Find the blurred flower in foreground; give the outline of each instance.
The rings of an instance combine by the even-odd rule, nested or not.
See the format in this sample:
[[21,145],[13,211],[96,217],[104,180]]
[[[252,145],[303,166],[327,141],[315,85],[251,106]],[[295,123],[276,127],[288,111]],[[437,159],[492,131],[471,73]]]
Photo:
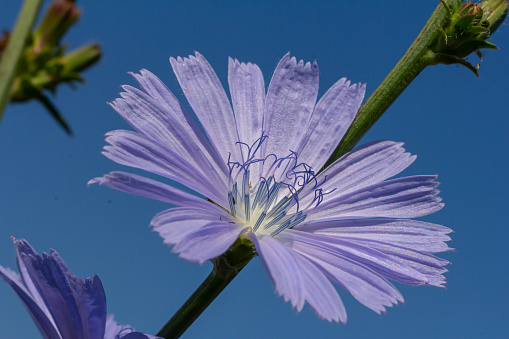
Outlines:
[[[61,39],[72,25],[76,23],[80,15],[80,10],[75,4],[75,0],[54,0],[49,6],[47,11],[38,28],[28,37],[26,45],[18,64],[10,98],[12,102],[23,102],[35,99],[41,103],[68,134],[72,134],[70,127],[54,105],[44,93],[47,90],[54,93],[61,83],[67,83],[72,86],[77,82],[84,82],[81,73],[97,62],[101,55],[100,47],[94,43],[80,47],[66,53],[66,46],[61,43]],[[4,36],[0,41],[0,58],[9,38],[8,32],[4,32]]]
[[78,338],[99,339],[136,339],[151,339],[156,337],[135,332],[130,326],[121,326],[113,320],[113,315],[106,315],[106,297],[99,277],[88,278],[84,281],[72,275],[65,263],[55,250],[51,250],[49,255],[44,252],[42,258],[30,245],[27,241],[23,240],[15,240],[19,274],[7,268],[0,266],[0,275],[14,290],[25,304],[31,316],[44,338],[49,339],[74,339]]
[[318,174],[351,123],[365,95],[365,86],[341,79],[331,87],[316,104],[319,72],[317,64],[299,62],[288,54],[278,63],[266,95],[262,73],[256,65],[230,59],[228,79],[233,106],[233,111],[226,94],[214,71],[201,54],[187,58],[171,59],[171,64],[186,97],[206,132],[205,137],[175,97],[156,76],[146,70],[134,75],[142,90],[124,85],[124,91],[111,105],[137,132],[118,130],[107,133],[104,155],[121,164],[145,170],[177,181],[209,199],[204,199],[151,179],[123,172],[113,172],[89,182],[182,206],[161,212],[152,221],[153,227],[181,258],[202,263],[220,256],[235,243],[250,244],[259,256],[280,294],[300,311],[306,301],[321,317],[330,321],[346,321],[346,311],[331,281],[345,288],[363,304],[379,313],[404,298],[386,278],[412,285],[443,286],[446,261],[432,254],[450,249],[445,243],[451,230],[443,226],[403,218],[420,217],[442,209],[434,174],[385,180],[401,172],[415,160],[399,143],[389,141],[373,142],[349,153]]

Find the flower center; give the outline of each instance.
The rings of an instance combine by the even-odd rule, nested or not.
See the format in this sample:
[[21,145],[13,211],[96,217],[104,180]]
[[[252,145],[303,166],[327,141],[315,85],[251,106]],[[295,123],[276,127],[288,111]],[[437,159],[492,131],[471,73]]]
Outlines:
[[[241,143],[246,159],[243,163],[228,161],[228,166],[230,170],[230,190],[228,194],[229,207],[228,212],[232,217],[232,222],[242,224],[249,227],[252,232],[273,236],[277,235],[285,229],[294,227],[305,220],[307,210],[320,204],[323,199],[323,195],[316,180],[314,172],[310,166],[304,163],[299,163],[297,153],[291,151],[289,155],[279,159],[273,153],[261,158],[256,156],[267,136],[263,135],[251,146]],[[300,206],[299,194],[312,195],[314,191],[314,198],[307,202],[305,206]]]

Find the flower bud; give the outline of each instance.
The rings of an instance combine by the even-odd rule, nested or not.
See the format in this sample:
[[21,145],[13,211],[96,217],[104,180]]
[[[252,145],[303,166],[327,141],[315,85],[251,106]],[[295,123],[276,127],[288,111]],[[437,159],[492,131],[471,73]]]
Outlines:
[[508,0],[486,0],[476,4],[470,1],[466,1],[463,5],[459,0],[448,2],[441,0],[442,4],[446,7],[448,17],[441,29],[441,34],[433,50],[434,54],[434,60],[433,64],[451,64],[455,63],[464,65],[478,75],[477,70],[479,66],[474,66],[464,59],[474,52],[480,57],[479,49],[497,49],[498,47],[487,40],[504,20],[507,14],[509,4]]
[[80,9],[75,6],[75,0],[55,0],[50,5],[38,28],[33,34],[34,44],[34,52],[38,53],[45,48],[52,48],[59,44],[60,40],[71,26],[73,24],[77,21],[80,16]]
[[99,45],[95,44],[90,44],[76,49],[72,51],[60,58],[59,62],[63,67],[62,73],[65,74],[75,73],[78,75],[79,72],[84,70],[99,60],[101,56],[101,51]]
[[10,34],[10,32],[4,29],[2,37],[0,39],[0,61],[3,52],[6,47],[9,40]]
[[[45,94],[45,91],[55,92],[58,86],[63,83],[84,82],[81,73],[97,62],[101,55],[100,47],[96,44],[85,45],[70,52],[66,52],[66,45],[61,44],[61,39],[69,29],[79,18],[81,11],[76,5],[74,0],[54,0],[50,5],[39,26],[27,39],[25,48],[20,58],[11,90],[10,100],[14,102],[23,102],[31,100],[38,100],[56,120],[67,133],[71,134],[71,130],[56,108]],[[8,33],[4,33],[4,37],[0,39],[0,58],[3,47],[8,39]]]

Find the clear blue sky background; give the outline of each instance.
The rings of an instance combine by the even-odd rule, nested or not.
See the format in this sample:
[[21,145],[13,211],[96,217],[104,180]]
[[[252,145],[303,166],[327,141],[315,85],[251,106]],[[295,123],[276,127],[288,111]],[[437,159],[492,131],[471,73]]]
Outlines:
[[[68,138],[37,103],[10,105],[0,126],[0,265],[14,267],[14,251],[10,236],[26,238],[39,252],[57,249],[76,276],[100,275],[107,294],[108,308],[118,321],[148,333],[155,333],[181,305],[210,272],[211,264],[199,265],[180,260],[148,226],[152,217],[169,205],[97,186],[86,188],[87,180],[113,170],[129,170],[100,156],[104,132],[129,126],[105,103],[116,98],[122,84],[135,84],[127,72],[146,68],[157,74],[182,101],[187,104],[168,63],[169,56],[185,56],[197,50],[207,58],[226,87],[228,56],[259,64],[267,84],[280,58],[288,51],[306,61],[317,60],[320,68],[320,96],[340,77],[368,83],[368,94],[373,91],[411,43],[435,7],[438,1],[164,1],[78,1],[84,10],[82,19],[66,38],[72,48],[92,40],[101,43],[105,55],[100,63],[86,74],[87,84],[74,89],[59,88],[55,101],[74,129],[75,137]],[[323,322],[307,307],[299,314],[278,297],[258,258],[250,263],[193,325],[184,338],[497,338],[507,333],[509,230],[507,222],[508,186],[508,94],[509,27],[503,24],[492,38],[501,50],[487,52],[481,66],[479,79],[466,69],[455,66],[438,66],[425,70],[387,112],[361,142],[388,139],[405,142],[408,150],[419,158],[404,174],[438,174],[446,207],[441,211],[423,219],[451,227],[455,230],[451,244],[457,251],[441,255],[454,263],[447,274],[447,289],[397,285],[407,301],[379,316],[359,303],[345,291],[339,290],[348,311],[347,326]],[[22,304],[6,284],[0,283],[0,338],[34,338],[40,336]],[[0,27],[11,28],[21,1],[5,1],[0,12]]]

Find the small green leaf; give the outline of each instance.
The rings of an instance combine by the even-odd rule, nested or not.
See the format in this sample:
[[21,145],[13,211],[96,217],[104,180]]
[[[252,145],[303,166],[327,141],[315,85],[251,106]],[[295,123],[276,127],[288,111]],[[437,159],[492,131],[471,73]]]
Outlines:
[[37,99],[47,110],[50,114],[64,130],[69,136],[73,136],[73,133],[69,125],[57,109],[49,99],[49,98],[41,94],[37,98]]

